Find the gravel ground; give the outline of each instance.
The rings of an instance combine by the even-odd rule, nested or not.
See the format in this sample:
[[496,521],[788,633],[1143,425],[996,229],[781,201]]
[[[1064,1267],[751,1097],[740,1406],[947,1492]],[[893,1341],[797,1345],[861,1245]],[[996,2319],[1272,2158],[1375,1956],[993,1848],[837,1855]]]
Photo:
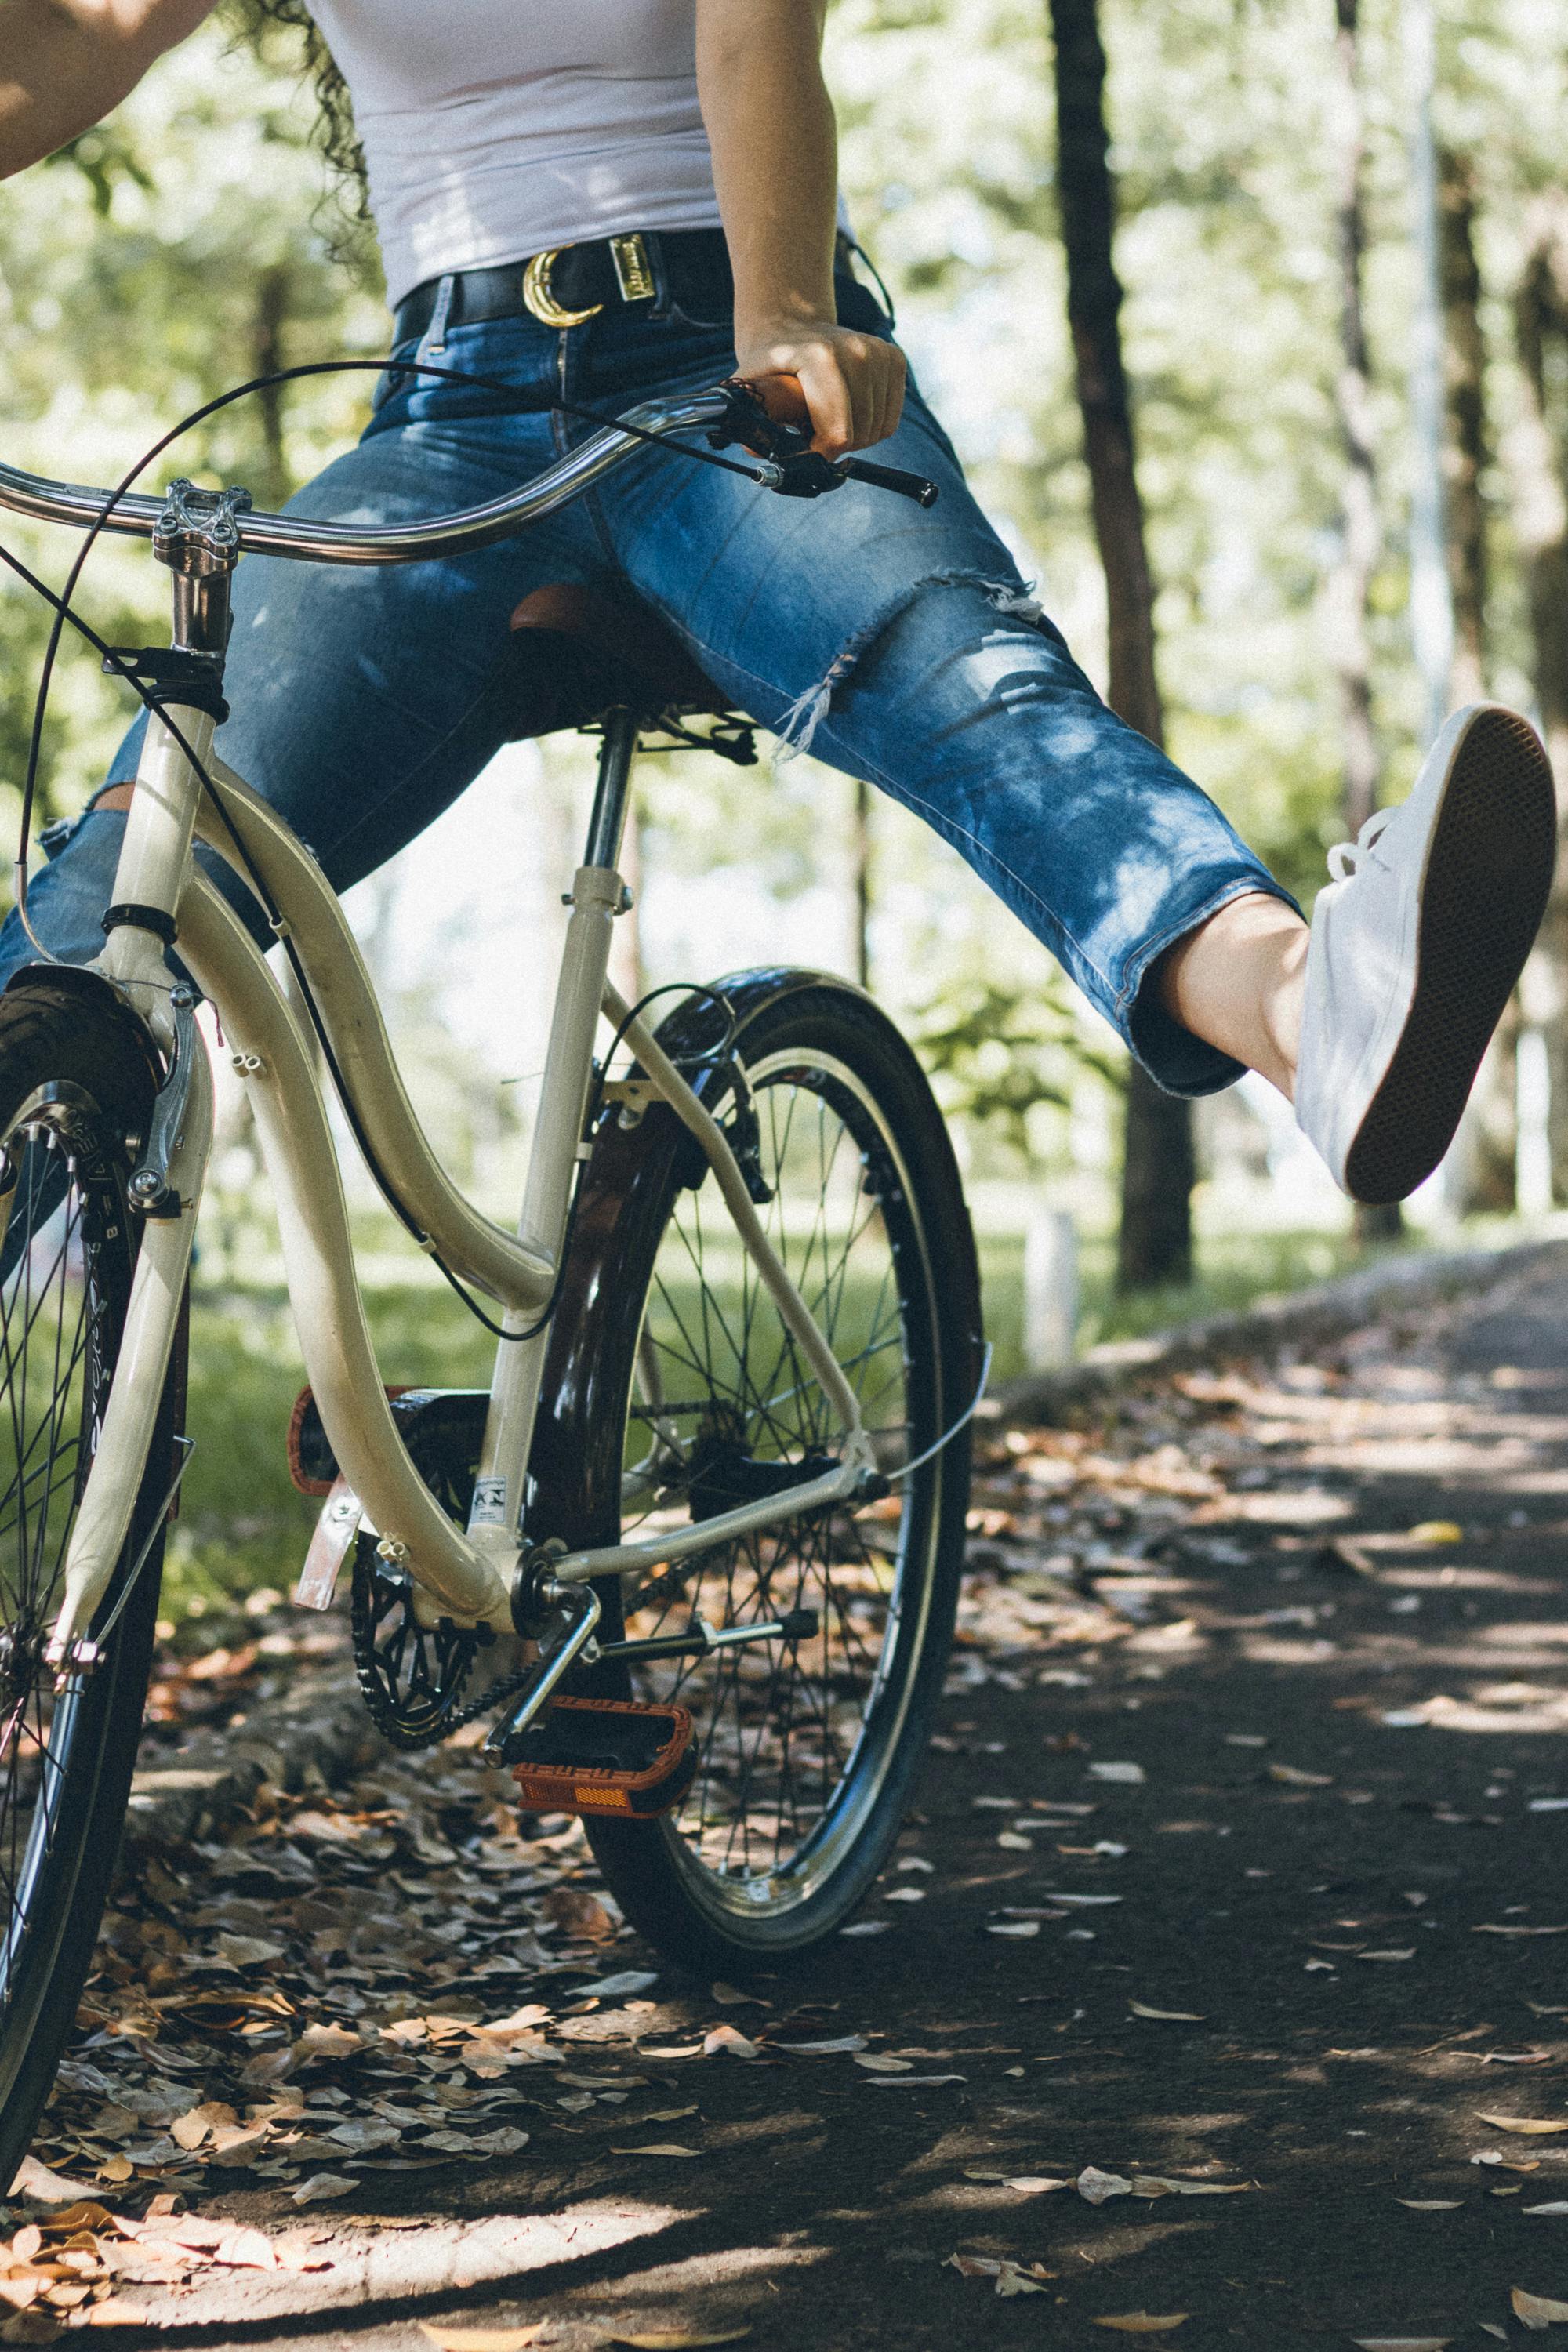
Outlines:
[[[1568,2285],[1567,1613],[1561,1603],[1568,1484],[1568,1270],[1542,1257],[1499,1262],[1468,1299],[1395,1301],[1382,1319],[1313,1349],[1163,1371],[1078,1407],[1078,1426],[990,1431],[962,1628],[936,1749],[898,1852],[862,1920],[799,1975],[712,1987],[679,1981],[615,1918],[571,1824],[515,1819],[471,1750],[344,1761],[341,1788],[260,1754],[246,1815],[192,1820],[200,1843],[146,1854],[121,1888],[70,2068],[37,2146],[56,2206],[14,2198],[12,2257],[5,2340],[41,2341],[89,2317],[130,2341],[503,2352],[627,2342],[946,2347],[955,2339],[1089,2347],[1134,2334],[1188,2347],[1529,2341]],[[264,1750],[275,1704],[243,1678],[230,1676]],[[171,1721],[203,1678],[199,1658],[172,1672]],[[47,2226],[74,2199],[102,2210]]]

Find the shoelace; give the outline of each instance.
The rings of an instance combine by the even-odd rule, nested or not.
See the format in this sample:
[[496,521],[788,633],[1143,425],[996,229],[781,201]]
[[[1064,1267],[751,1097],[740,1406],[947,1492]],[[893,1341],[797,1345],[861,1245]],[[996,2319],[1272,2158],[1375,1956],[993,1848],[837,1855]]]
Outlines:
[[1331,879],[1337,882],[1350,878],[1357,870],[1361,861],[1374,853],[1377,843],[1394,812],[1391,807],[1374,811],[1363,825],[1354,842],[1342,842],[1329,848],[1327,862]]

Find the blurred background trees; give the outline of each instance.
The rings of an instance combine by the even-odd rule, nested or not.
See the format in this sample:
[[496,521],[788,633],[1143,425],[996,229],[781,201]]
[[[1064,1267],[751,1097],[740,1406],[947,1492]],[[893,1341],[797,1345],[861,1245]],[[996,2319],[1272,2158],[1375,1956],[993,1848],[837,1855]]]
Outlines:
[[[1453,637],[1447,698],[1492,691],[1534,712],[1568,778],[1568,185],[1562,160],[1568,16],[1534,0],[1445,0],[1436,12],[1430,110],[1435,199],[1421,217],[1409,0],[1189,0],[1179,10],[1090,0],[837,0],[828,37],[850,214],[897,302],[900,333],[1002,534],[1092,676],[1205,785],[1304,903],[1321,880],[1324,848],[1412,779],[1432,690],[1412,629],[1411,585],[1434,512]],[[1358,1244],[1344,1210],[1265,1087],[1248,1083],[1188,1116],[1128,1084],[1121,1049],[959,862],[910,816],[805,759],[744,772],[676,754],[643,772],[637,956],[648,983],[754,961],[757,940],[868,981],[925,1045],[961,1143],[981,1230],[1004,1370],[1022,1346],[1024,1235],[1042,1206],[1073,1214],[1084,1253],[1084,1338],[1337,1265]],[[7,456],[52,475],[110,480],[176,415],[279,362],[384,350],[388,328],[372,248],[329,189],[300,34],[240,14],[204,27],[108,123],[0,192],[0,434]],[[361,911],[431,1124],[497,1206],[510,1199],[542,1042],[540,1002],[591,756],[586,745],[513,748],[426,843],[365,893]],[[1448,1167],[1413,1207],[1415,1221],[1568,1201],[1568,872],[1542,945]],[[1077,242],[1118,342],[1124,390],[1124,515],[1137,515],[1141,586],[1097,504],[1086,454],[1084,342],[1069,328],[1072,137],[1059,142],[1054,22],[1099,35],[1107,149],[1098,255]],[[159,467],[247,483],[269,505],[352,440],[364,417],[368,378],[318,379],[225,412]],[[45,743],[47,812],[76,809],[94,786],[130,709],[86,655],[63,664]],[[7,580],[0,588],[0,835],[14,823],[45,614]],[[215,1286],[266,1265],[266,1211],[237,1118],[207,1251]],[[116,643],[162,625],[162,583],[140,550],[107,542],[88,572],[84,607]],[[6,519],[5,542],[58,580],[70,541]],[[1439,399],[1425,415],[1410,359],[1436,320]],[[417,1280],[362,1204],[389,1285]],[[1117,1227],[1124,1284],[1164,1286],[1117,1300]],[[1196,1287],[1180,1281],[1189,1213]]]

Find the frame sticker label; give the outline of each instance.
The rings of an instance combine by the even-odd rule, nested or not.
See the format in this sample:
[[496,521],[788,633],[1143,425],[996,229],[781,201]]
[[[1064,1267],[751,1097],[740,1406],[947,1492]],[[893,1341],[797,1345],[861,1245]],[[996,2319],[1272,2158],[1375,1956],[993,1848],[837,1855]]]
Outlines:
[[507,1479],[503,1476],[485,1476],[476,1480],[468,1524],[472,1527],[504,1527],[507,1522]]

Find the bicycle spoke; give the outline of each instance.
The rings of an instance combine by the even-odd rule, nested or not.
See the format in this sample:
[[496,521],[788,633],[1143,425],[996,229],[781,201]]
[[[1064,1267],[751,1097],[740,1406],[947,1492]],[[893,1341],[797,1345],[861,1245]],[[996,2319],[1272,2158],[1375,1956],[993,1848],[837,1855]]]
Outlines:
[[[763,1529],[661,1576],[626,1604],[627,1634],[644,1639],[702,1619],[723,1629],[809,1609],[817,1622],[815,1635],[643,1663],[632,1672],[636,1696],[689,1707],[696,1724],[697,1773],[675,1822],[697,1867],[766,1905],[793,1900],[792,1885],[847,1801],[899,1624],[908,1526],[906,1497],[879,1507],[875,1531],[842,1505]],[[677,1195],[650,1284],[640,1352],[658,1372],[652,1396],[631,1407],[627,1466],[643,1458],[642,1427],[678,1430],[686,1462],[660,1479],[660,1502],[632,1504],[627,1528],[679,1511],[681,1478],[710,1478],[709,1510],[764,1492],[763,1465],[801,1462],[837,1444],[837,1418],[750,1256],[704,1208],[701,1192]],[[835,1078],[794,1056],[752,1082],[763,1173],[773,1197],[759,1209],[767,1235],[847,1374],[872,1439],[907,1454],[931,1441],[910,1419],[909,1312],[884,1206],[902,1187],[869,1108]]]

